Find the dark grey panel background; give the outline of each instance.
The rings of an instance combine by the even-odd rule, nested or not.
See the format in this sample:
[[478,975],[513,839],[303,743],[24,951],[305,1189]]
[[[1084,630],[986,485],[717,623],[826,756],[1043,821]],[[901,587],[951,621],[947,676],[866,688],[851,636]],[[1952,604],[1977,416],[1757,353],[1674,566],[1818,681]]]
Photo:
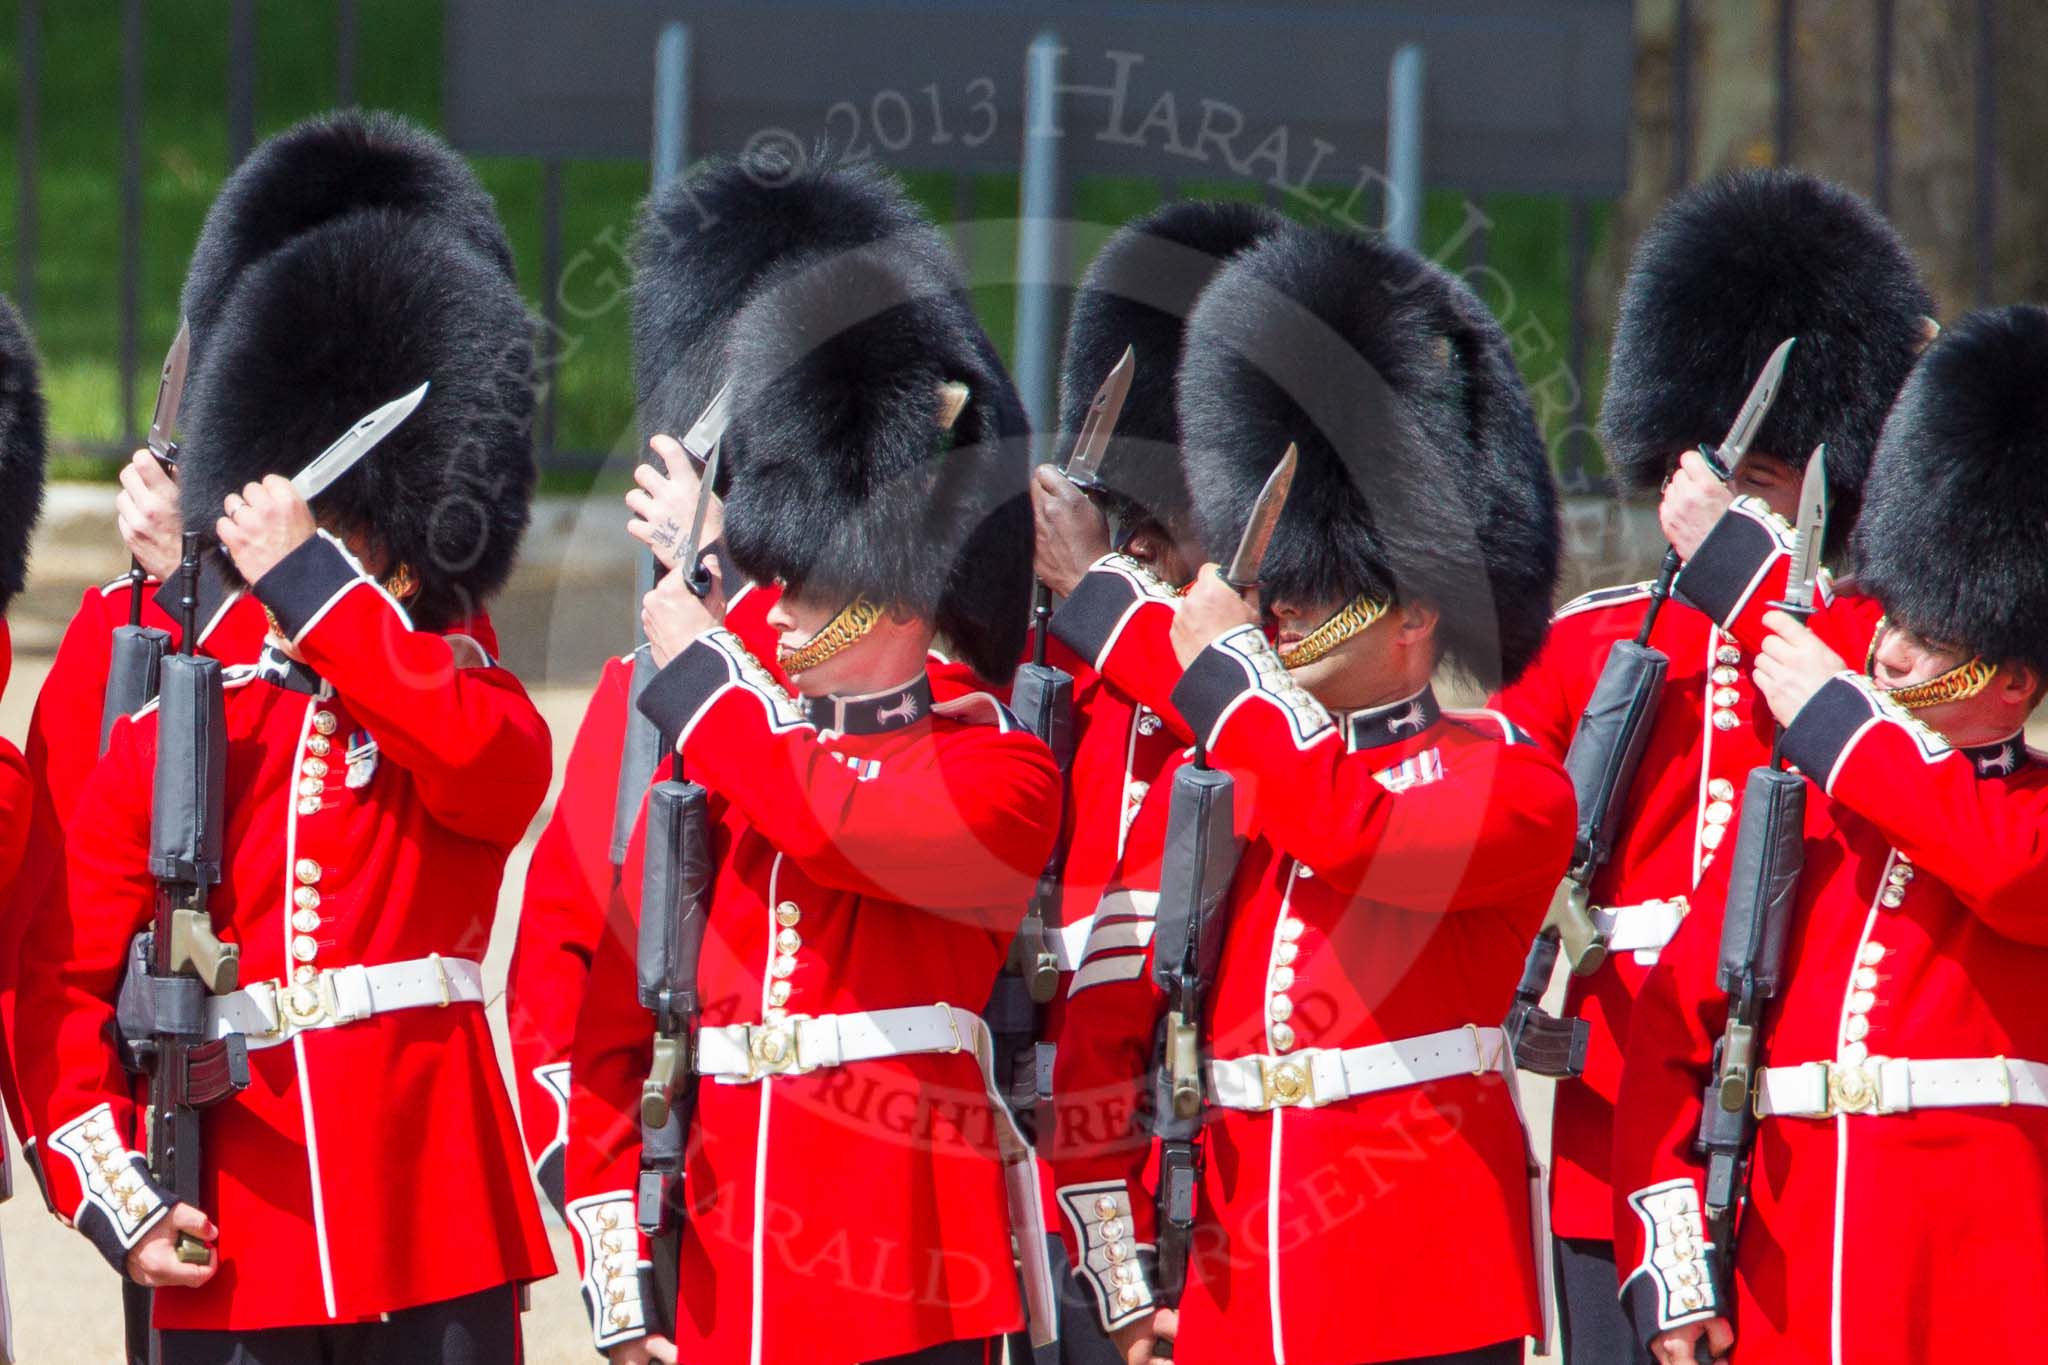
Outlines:
[[1177,178],[1247,175],[1265,183],[1343,185],[1384,161],[1388,63],[1399,44],[1420,40],[1427,50],[1426,173],[1431,187],[1613,195],[1625,188],[1633,25],[1628,0],[1440,0],[1436,3],[1263,5],[1197,0],[1085,5],[1070,0],[865,3],[798,0],[447,0],[444,127],[470,153],[550,157],[645,156],[650,146],[654,38],[667,20],[689,23],[691,153],[734,151],[779,129],[806,143],[823,136],[857,143],[902,167],[956,171],[1014,171],[1021,147],[1024,52],[1035,34],[1051,30],[1061,41],[1063,173]]

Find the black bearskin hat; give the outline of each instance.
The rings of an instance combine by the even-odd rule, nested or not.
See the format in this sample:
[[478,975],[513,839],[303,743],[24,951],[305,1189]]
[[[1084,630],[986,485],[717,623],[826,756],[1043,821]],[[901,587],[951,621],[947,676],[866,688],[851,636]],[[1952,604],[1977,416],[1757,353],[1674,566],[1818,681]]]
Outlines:
[[[780,578],[796,588],[905,608],[932,620],[971,668],[995,683],[1010,678],[1024,645],[1031,575],[1032,525],[1026,490],[1031,457],[1028,423],[1015,388],[963,298],[958,273],[937,265],[916,233],[854,250],[793,256],[769,272],[732,323],[726,355],[734,379],[733,424],[727,436],[733,467],[725,521],[725,542],[737,566],[756,582]],[[965,384],[968,400],[949,430],[940,430],[941,384]]]
[[535,480],[533,326],[520,295],[497,261],[477,249],[471,236],[444,219],[379,208],[353,212],[300,235],[243,272],[214,323],[207,361],[193,376],[181,470],[181,510],[187,526],[212,528],[226,494],[268,474],[292,475],[371,410],[428,382],[432,385],[417,409],[313,505],[317,515],[342,534],[361,534],[392,563],[410,565],[422,585],[408,610],[420,629],[443,630],[473,615],[508,578],[528,519]]
[[439,217],[509,279],[515,275],[510,248],[492,199],[466,161],[437,135],[395,115],[350,109],[310,118],[262,142],[228,179],[210,209],[188,267],[180,308],[192,327],[195,364],[208,343],[212,325],[240,273],[298,235],[361,208],[386,208],[407,216]]
[[1470,292],[1415,254],[1377,239],[1289,225],[1228,263],[1204,293],[1190,322],[1179,392],[1188,474],[1198,522],[1211,557],[1227,560],[1266,478],[1291,442],[1300,452],[1296,478],[1259,575],[1268,600],[1340,603],[1360,594],[1435,605],[1442,656],[1488,687],[1519,676],[1545,637],[1562,544],[1555,488],[1542,440],[1502,331]]
[[[24,585],[31,537],[42,506],[46,451],[46,425],[44,401],[39,386],[39,367],[33,344],[11,303],[0,297],[0,616]],[[0,674],[4,674],[4,661],[0,661]]]
[[631,330],[639,420],[644,434],[666,433],[681,438],[728,378],[723,356],[726,328],[764,272],[788,255],[850,250],[881,240],[918,241],[939,261],[947,251],[936,231],[885,170],[874,162],[846,160],[822,147],[799,165],[772,151],[709,163],[657,190],[644,205],[632,247]]
[[1092,261],[1073,300],[1062,359],[1059,398],[1060,455],[1064,457],[1080,433],[1096,390],[1129,345],[1135,354],[1135,373],[1098,479],[1128,511],[1182,534],[1192,529],[1188,490],[1181,464],[1175,385],[1187,319],[1201,293],[1225,260],[1270,234],[1285,220],[1260,204],[1223,201],[1180,201],[1163,206],[1117,230]]
[[1865,507],[1853,539],[1859,589],[1878,598],[1894,621],[1930,639],[1954,642],[1994,663],[2023,663],[2048,679],[2048,449],[2048,308],[2025,304],[1970,314],[1935,340],[1907,383],[1884,428],[1868,480]]
[[1600,418],[1607,460],[1620,482],[1640,490],[1657,488],[1684,450],[1722,440],[1769,354],[1787,337],[1797,337],[1777,398],[1752,447],[1802,469],[1814,449],[1825,441],[1834,508],[1830,525],[1844,534],[1854,520],[1858,497],[1886,413],[1915,362],[1934,306],[1914,259],[1891,225],[1857,194],[1806,173],[1755,169],[1727,175],[1684,191],[1663,208],[1638,242],[1623,289]]

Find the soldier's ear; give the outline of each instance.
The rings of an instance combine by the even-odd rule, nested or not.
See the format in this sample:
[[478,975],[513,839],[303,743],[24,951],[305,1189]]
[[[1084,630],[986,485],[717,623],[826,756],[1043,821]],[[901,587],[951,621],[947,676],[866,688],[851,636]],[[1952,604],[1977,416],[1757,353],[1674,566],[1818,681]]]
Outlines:
[[1921,333],[1916,353],[1924,352],[1939,335],[1942,329],[1938,321],[1931,316],[1922,315],[1921,320]]

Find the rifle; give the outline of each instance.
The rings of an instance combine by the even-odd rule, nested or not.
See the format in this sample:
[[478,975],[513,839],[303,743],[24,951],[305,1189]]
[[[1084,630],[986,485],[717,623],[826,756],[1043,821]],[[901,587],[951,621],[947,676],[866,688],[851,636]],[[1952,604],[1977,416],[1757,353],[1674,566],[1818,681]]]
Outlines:
[[[1234,778],[1209,766],[1199,748],[1192,761],[1174,774],[1153,948],[1153,979],[1169,1002],[1155,1045],[1152,1096],[1153,1132],[1160,1144],[1157,1190],[1157,1268],[1161,1303],[1176,1305],[1184,1289],[1203,1156],[1199,1145],[1204,1101],[1199,1034],[1206,992],[1214,979],[1222,942],[1227,898],[1242,848],[1234,827]],[[1154,1344],[1153,1359],[1171,1359],[1172,1342],[1163,1338]]]
[[[1564,760],[1579,809],[1572,861],[1529,952],[1504,1025],[1518,1069],[1561,1079],[1577,1078],[1583,1071],[1590,1030],[1586,1021],[1551,1016],[1540,1007],[1561,950],[1575,976],[1591,975],[1605,962],[1609,935],[1592,915],[1590,886],[1612,855],[1621,809],[1625,807],[1660,700],[1669,658],[1648,643],[1682,562],[1677,549],[1667,546],[1643,621],[1633,641],[1617,641],[1611,649]],[[1795,338],[1788,338],[1774,348],[1720,446],[1698,447],[1710,470],[1725,484],[1748,451],[1775,399]]]
[[[1153,943],[1152,977],[1169,1004],[1155,1044],[1151,1103],[1154,1135],[1160,1144],[1157,1190],[1157,1266],[1160,1302],[1176,1307],[1184,1290],[1203,1155],[1199,1143],[1205,1098],[1200,1032],[1207,989],[1214,980],[1222,948],[1227,900],[1242,849],[1234,824],[1234,777],[1209,766],[1199,736],[1190,761],[1174,774]],[[1259,568],[1285,505],[1298,463],[1298,449],[1290,442],[1256,498],[1223,580],[1242,594],[1257,588]],[[1161,1337],[1153,1345],[1154,1360],[1171,1360],[1175,1342]]]
[[[1748,1193],[1757,1118],[1752,1101],[1756,1067],[1762,1054],[1761,1015],[1782,984],[1785,945],[1803,866],[1806,778],[1782,768],[1783,728],[1778,727],[1769,763],[1752,770],[1746,783],[1733,858],[1717,968],[1717,984],[1729,997],[1728,1020],[1716,1044],[1695,1147],[1707,1160],[1703,1220],[1717,1292],[1731,1282],[1738,1211]],[[1771,604],[1803,620],[1810,616],[1828,508],[1824,444],[1811,455],[1802,487],[1793,566],[1786,600]]]
[[684,1150],[697,1091],[692,1055],[700,1003],[697,980],[699,956],[713,879],[706,789],[698,784],[672,779],[656,784],[649,793],[642,912],[637,942],[637,999],[655,1018],[653,1063],[641,1092],[642,1163],[635,1197],[639,1226],[651,1238],[678,1232]]
[[[708,793],[702,785],[682,780],[678,753],[676,775],[648,791],[647,841],[636,949],[637,999],[654,1016],[653,1058],[640,1098],[641,1164],[636,1187],[636,1221],[645,1235],[661,1244],[652,1257],[651,1285],[642,1297],[649,1307],[649,1327],[670,1335],[661,1322],[675,1302],[685,1150],[696,1097],[694,1042],[700,1007],[698,974],[702,940],[715,878],[710,843]],[[713,577],[701,564],[706,514],[721,465],[726,389],[721,389],[704,416],[685,437],[685,448],[702,459],[700,496],[681,558],[688,589],[702,599],[712,589]],[[655,731],[657,749],[677,754],[675,737]],[[622,789],[634,757],[630,730],[627,753],[622,756]],[[652,655],[636,658],[636,681],[643,662],[652,673]],[[636,697],[633,715],[644,719]]]
[[[148,1143],[152,1175],[184,1202],[196,1201],[200,1186],[200,1113],[250,1084],[246,1042],[240,1034],[205,1041],[205,997],[234,991],[239,977],[239,946],[216,937],[208,909],[209,888],[221,878],[226,733],[221,664],[195,650],[200,535],[186,532],[181,570],[182,648],[162,661],[152,807],[150,871],[159,884],[153,928],[137,938],[128,981],[139,987],[147,1018],[136,1048],[150,1071]],[[187,1233],[179,1235],[177,1258],[191,1264],[209,1263],[211,1250]]]
[[[998,1087],[1026,1139],[1034,1139],[1039,1076],[1036,1058],[1042,1011],[1058,990],[1059,965],[1046,937],[1046,923],[1057,918],[1065,851],[1063,838],[1049,855],[983,1015],[990,1030]],[[1048,745],[1061,772],[1064,793],[1074,751],[1072,676],[1047,662],[1052,591],[1042,580],[1033,586],[1030,662],[1020,667],[1013,686],[1012,707],[1024,726]],[[1076,438],[1060,468],[1069,481],[1093,498],[1101,492],[1098,476],[1135,373],[1135,353],[1128,345],[1094,393]]]
[[[1035,1137],[1035,1112],[1039,1088],[1036,1042],[1041,1031],[1041,1011],[1058,990],[1059,963],[1046,938],[1047,920],[1057,917],[1064,863],[1064,839],[1056,842],[1035,886],[1029,906],[1012,943],[1009,959],[996,981],[984,1014],[991,1033],[998,1087],[1027,1139]],[[1044,616],[1034,619],[1034,660],[1020,667],[1013,687],[1012,706],[1024,726],[1048,745],[1065,783],[1073,755],[1073,677],[1045,660]]]

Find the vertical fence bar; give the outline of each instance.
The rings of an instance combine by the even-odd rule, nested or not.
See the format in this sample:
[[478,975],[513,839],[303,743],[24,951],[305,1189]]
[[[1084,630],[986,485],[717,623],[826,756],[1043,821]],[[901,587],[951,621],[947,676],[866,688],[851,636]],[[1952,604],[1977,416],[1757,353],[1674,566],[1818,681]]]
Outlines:
[[1042,452],[1050,449],[1049,435],[1056,416],[1053,406],[1056,337],[1054,311],[1060,182],[1057,80],[1061,51],[1058,38],[1048,30],[1037,35],[1027,49],[1017,268],[1018,289],[1014,360],[1015,379]]
[[1875,0],[1875,50],[1873,66],[1873,203],[1880,212],[1888,212],[1892,175],[1892,103],[1891,94],[1896,16],[1894,0]]
[[37,203],[37,143],[39,135],[41,53],[40,0],[20,0],[18,9],[19,77],[16,180],[17,191],[15,303],[25,319],[33,321],[38,220]]
[[359,0],[337,0],[336,57],[336,101],[339,106],[347,107],[357,104],[359,52]]
[[1393,55],[1388,75],[1388,116],[1386,162],[1388,189],[1383,221],[1385,234],[1391,242],[1414,251],[1420,239],[1423,205],[1424,105],[1426,70],[1423,45],[1412,42],[1401,45]]
[[1995,286],[1997,125],[1996,0],[1977,0],[1976,61],[1973,230],[1976,304],[1981,307],[1993,303]]
[[543,465],[552,464],[555,454],[561,359],[560,295],[562,272],[562,226],[563,162],[551,157],[543,162],[541,270],[543,288],[542,307],[546,339],[545,390],[540,441]]
[[651,183],[656,190],[682,171],[687,161],[689,138],[689,112],[687,78],[690,57],[688,25],[679,21],[665,24],[657,40],[652,141]]
[[[654,94],[654,126],[652,130],[650,180],[656,190],[682,172],[688,158],[689,74],[690,47],[688,25],[677,20],[665,24],[658,38],[655,53]],[[635,647],[646,639],[637,604],[655,585],[659,565],[651,553],[636,554],[635,593],[632,613]],[[644,687],[643,670],[635,667],[635,683]]]
[[1681,189],[1691,182],[1692,170],[1693,114],[1691,97],[1692,73],[1692,5],[1690,0],[1676,0],[1672,52],[1671,96],[1670,101],[1673,140],[1671,178],[1673,189]]
[[230,17],[227,75],[228,152],[230,169],[239,165],[254,145],[254,89],[257,58],[255,0],[233,0]]
[[976,216],[975,182],[971,172],[956,172],[951,179],[952,212],[953,224],[951,237],[970,285],[975,283],[975,269],[979,232]]
[[1776,100],[1773,139],[1775,165],[1784,166],[1791,164],[1794,130],[1795,0],[1779,0],[1776,40]]
[[119,427],[124,450],[133,448],[138,441],[134,400],[139,351],[141,248],[141,176],[143,97],[143,0],[125,0],[122,13],[121,64],[120,237],[118,395]]
[[1587,323],[1585,297],[1590,256],[1590,214],[1586,197],[1575,193],[1568,199],[1567,262],[1568,317],[1567,324],[1567,363],[1575,392],[1563,455],[1565,487],[1574,491],[1584,489],[1588,479],[1583,427],[1589,409],[1586,380]]

